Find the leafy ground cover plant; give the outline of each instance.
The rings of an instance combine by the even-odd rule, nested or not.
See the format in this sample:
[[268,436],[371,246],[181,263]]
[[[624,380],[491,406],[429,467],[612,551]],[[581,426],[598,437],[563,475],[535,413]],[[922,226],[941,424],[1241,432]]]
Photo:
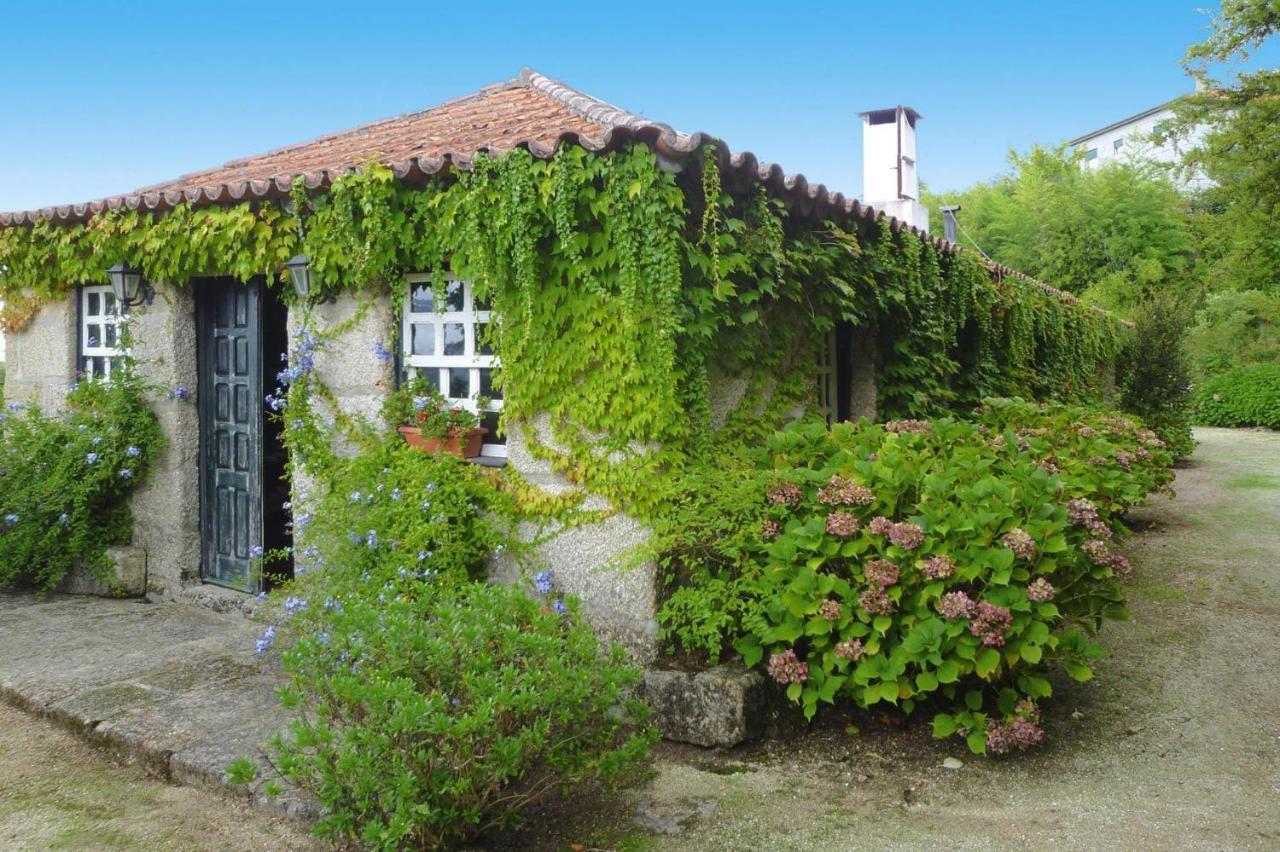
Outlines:
[[1101,653],[1091,634],[1108,618],[1126,618],[1120,581],[1130,565],[1110,544],[1126,509],[1169,480],[1169,457],[1158,438],[1127,418],[1079,409],[992,400],[980,414],[985,423],[950,420],[794,426],[775,434],[755,465],[725,499],[734,506],[755,496],[754,545],[737,529],[692,561],[689,585],[673,592],[661,613],[665,634],[677,646],[715,656],[730,642],[748,666],[761,665],[811,717],[823,703],[850,703],[863,708],[890,705],[908,714],[925,705],[934,710],[935,735],[962,734],[974,752],[1000,753],[1033,745],[1042,739],[1037,702],[1052,694],[1044,667],[1057,664],[1078,681],[1092,677],[1089,662]]
[[61,416],[44,415],[36,406],[11,401],[0,414],[0,584],[21,583],[51,590],[76,563],[105,579],[110,568],[107,547],[130,541],[133,524],[127,497],[146,475],[164,440],[155,415],[147,403],[143,384],[130,369],[118,370],[111,383],[84,380],[67,395],[67,412]]
[[1197,390],[1195,414],[1197,420],[1205,425],[1228,427],[1264,426],[1273,429],[1280,429],[1280,364],[1266,364],[1233,369],[1205,380]]
[[[272,743],[273,761],[280,776],[314,793],[327,810],[317,829],[323,834],[385,849],[454,847],[491,828],[506,826],[541,797],[589,780],[614,780],[642,764],[655,737],[644,706],[630,696],[639,676],[620,647],[604,648],[580,618],[576,602],[555,593],[549,573],[534,576],[531,591],[481,582],[488,559],[522,545],[509,538],[510,526],[520,514],[512,485],[496,479],[492,472],[447,455],[423,455],[388,436],[351,458],[333,457],[320,469],[325,479],[295,518],[297,579],[275,593],[282,618],[257,642],[260,654],[288,639],[283,661],[290,682],[281,697],[298,719]],[[249,781],[255,770],[243,761],[231,768],[234,780]]]

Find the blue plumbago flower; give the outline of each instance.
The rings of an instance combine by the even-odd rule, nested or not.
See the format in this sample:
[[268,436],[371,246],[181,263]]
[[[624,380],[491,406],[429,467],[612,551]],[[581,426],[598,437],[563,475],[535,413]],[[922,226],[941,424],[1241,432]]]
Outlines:
[[138,447],[134,446],[129,446],[126,450],[126,454],[128,457],[135,458],[139,457],[141,455],[141,451]]
[[399,501],[402,495],[400,489],[396,488],[390,493],[390,498],[395,501]]
[[494,555],[499,558],[505,551],[505,546],[499,543],[494,550]]
[[385,489],[385,484],[380,483],[375,486],[375,491],[379,493],[383,492]]
[[371,549],[376,549],[378,546],[378,535],[376,530],[369,530],[366,537],[366,545]]
[[358,491],[353,491],[349,497],[349,502],[353,504],[360,502],[363,497],[362,493]]
[[557,598],[552,604],[552,609],[559,614],[565,614],[567,611],[567,604],[563,598]]
[[188,387],[180,384],[171,389],[168,393],[169,398],[176,400],[186,400],[190,398],[191,393]]
[[428,557],[428,553],[424,551],[420,551],[417,556],[419,562],[425,561]]
[[294,518],[294,524],[296,528],[300,529],[306,526],[312,518],[312,514],[303,512],[305,513],[299,515]]
[[100,445],[102,440],[101,436],[95,436],[91,441],[91,445],[96,447]]
[[331,429],[335,427],[336,422],[332,415],[324,418],[324,423],[326,427]]
[[359,544],[364,542],[364,538],[360,534],[353,531],[348,532],[348,539],[354,544]]
[[434,482],[426,484],[426,492],[430,493],[435,491],[437,487],[435,483]]
[[66,513],[62,513],[58,519],[58,523],[62,525],[66,525],[69,521],[69,515]]
[[87,463],[92,464],[96,463],[99,458],[99,454],[91,452],[86,455],[86,459]]
[[267,600],[268,593],[264,590],[258,593],[256,597],[259,602]]
[[[14,412],[19,412],[22,408],[22,404],[17,402],[9,402],[6,407],[9,411]],[[85,428],[83,424],[81,424],[80,428]]]
[[382,341],[376,341],[373,348],[373,353],[379,361],[385,363],[392,359],[393,355],[391,352],[386,349]]
[[534,585],[536,590],[541,594],[545,595],[550,593],[552,589],[552,580],[550,572],[544,570],[534,575]]
[[412,401],[413,409],[419,412],[425,410],[431,402],[428,397],[414,397]]
[[276,636],[276,627],[273,625],[268,627],[262,636],[255,644],[255,653],[259,655],[263,654],[270,648],[274,641]]
[[331,643],[331,636],[326,632],[320,632],[315,637],[317,644],[328,647]]
[[87,345],[92,348],[98,346],[98,340],[96,336],[90,335],[87,340]]
[[13,513],[9,513],[4,516],[4,520],[6,524],[11,526],[17,524],[20,520],[20,515]]
[[119,472],[119,476],[123,479],[130,479],[133,475],[133,471],[129,469],[121,469]]
[[282,509],[287,512],[292,511],[293,505],[291,501],[286,501],[282,503]]
[[285,611],[290,614],[303,610],[307,607],[307,601],[297,596],[290,596],[285,599],[284,605]]
[[250,558],[255,559],[263,558],[264,552],[264,547],[256,545],[250,549],[249,554]]
[[428,500],[423,500],[420,505],[421,509],[425,510],[429,510],[431,506],[431,502]]

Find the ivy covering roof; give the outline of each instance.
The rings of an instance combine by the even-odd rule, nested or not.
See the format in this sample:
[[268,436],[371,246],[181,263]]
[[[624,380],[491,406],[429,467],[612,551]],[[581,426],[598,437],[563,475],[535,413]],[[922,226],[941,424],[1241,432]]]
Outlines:
[[[803,174],[787,175],[779,165],[761,162],[751,151],[732,152],[723,141],[707,133],[688,133],[626,111],[525,67],[516,78],[418,112],[409,113],[239,160],[128,193],[83,203],[0,214],[0,228],[46,222],[78,223],[106,210],[120,209],[161,212],[179,206],[229,205],[256,199],[287,198],[293,181],[301,177],[309,189],[323,189],[339,177],[375,160],[389,166],[399,179],[422,181],[452,168],[468,169],[477,152],[498,155],[521,146],[540,158],[551,158],[560,142],[575,144],[593,152],[614,150],[637,140],[649,146],[665,161],[676,165],[709,144],[716,146],[728,182],[758,181],[773,195],[786,199],[794,211],[823,218],[861,218],[869,221],[885,214],[820,184],[811,184]],[[960,247],[886,215],[893,231],[907,230],[944,251],[960,251]],[[1000,264],[989,262],[993,275],[1021,277],[1054,294],[1060,291]]]

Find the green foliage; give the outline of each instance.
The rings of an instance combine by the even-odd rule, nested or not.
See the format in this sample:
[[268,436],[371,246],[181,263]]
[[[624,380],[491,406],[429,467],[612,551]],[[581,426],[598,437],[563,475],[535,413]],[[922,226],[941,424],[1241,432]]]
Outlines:
[[935,218],[940,218],[937,206],[960,203],[961,243],[988,253],[993,259],[1058,286],[1126,316],[1155,292],[1194,292],[1196,285],[1191,277],[1194,242],[1186,216],[1187,202],[1157,167],[1138,158],[1128,162],[1113,162],[1097,169],[1081,169],[1080,153],[1034,146],[1026,155],[1010,154],[1011,172],[989,183],[979,183],[966,191],[926,197]]
[[[414,375],[406,380],[394,391],[387,395],[383,403],[383,417],[391,427],[408,426],[419,428],[425,437],[438,437],[474,429],[479,425],[478,417],[468,410],[450,406],[440,393],[438,381],[430,381],[421,375]],[[484,400],[477,400],[481,410],[486,407]]]
[[1209,375],[1229,369],[1251,364],[1280,362],[1280,293],[1273,294],[1255,290],[1230,290],[1210,294],[1197,314],[1195,324],[1189,334],[1188,344],[1195,370],[1201,375]]
[[1127,418],[1087,409],[990,399],[975,423],[951,420],[792,426],[773,436],[752,467],[726,479],[723,501],[747,529],[698,523],[715,505],[690,505],[689,536],[671,562],[692,564],[688,583],[670,595],[660,614],[666,636],[687,651],[715,656],[730,642],[749,666],[768,661],[768,671],[811,717],[823,703],[849,702],[862,708],[891,704],[908,714],[923,702],[953,710],[934,719],[939,735],[960,732],[977,752],[1027,746],[1039,738],[1037,702],[1051,693],[1042,669],[1052,662],[1080,681],[1092,676],[1088,663],[1102,652],[1086,637],[1106,619],[1126,617],[1118,577],[1128,572],[1128,563],[1107,544],[1128,508],[1171,481],[1170,456],[1156,436]]
[[1196,445],[1191,435],[1191,372],[1186,343],[1189,312],[1169,298],[1159,298],[1145,304],[1135,313],[1136,327],[1117,363],[1118,402],[1121,409],[1138,416],[1163,439],[1177,458],[1189,456]]
[[1232,369],[1206,379],[1197,389],[1195,404],[1195,419],[1204,425],[1230,427],[1262,426],[1280,430],[1280,364],[1259,364],[1251,366]]
[[143,385],[128,366],[116,372],[111,383],[84,380],[67,395],[67,412],[61,416],[44,415],[36,406],[10,401],[0,420],[0,584],[25,583],[46,590],[56,586],[76,563],[103,578],[111,566],[106,547],[131,541],[132,521],[127,498],[148,471],[164,442],[157,420],[145,398]]
[[[1176,104],[1177,132],[1187,136],[1197,128],[1208,128],[1206,134],[1183,155],[1186,169],[1203,171],[1215,184],[1204,189],[1198,205],[1204,210],[1205,260],[1216,289],[1261,290],[1275,295],[1280,277],[1280,141],[1273,129],[1280,123],[1280,68],[1243,66],[1252,50],[1274,36],[1280,26],[1280,10],[1274,0],[1224,0],[1205,41],[1190,48],[1183,63],[1200,84],[1196,93],[1184,97]],[[1233,73],[1231,82],[1215,79],[1216,65],[1225,63]]]

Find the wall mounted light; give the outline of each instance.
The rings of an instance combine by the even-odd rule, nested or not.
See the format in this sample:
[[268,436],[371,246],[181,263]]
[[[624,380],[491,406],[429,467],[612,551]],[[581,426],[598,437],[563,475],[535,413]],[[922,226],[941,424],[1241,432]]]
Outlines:
[[304,254],[298,254],[289,260],[285,265],[289,271],[295,291],[301,299],[307,299],[311,291],[312,280],[308,257]]
[[118,303],[128,306],[140,305],[145,301],[149,302],[154,292],[149,284],[144,281],[142,271],[119,262],[108,270],[111,287]]

